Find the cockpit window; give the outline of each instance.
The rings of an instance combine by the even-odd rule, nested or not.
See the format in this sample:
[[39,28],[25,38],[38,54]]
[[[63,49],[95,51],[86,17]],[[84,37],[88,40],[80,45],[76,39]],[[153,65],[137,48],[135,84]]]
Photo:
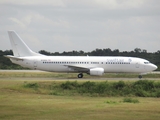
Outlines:
[[149,64],[151,62],[144,62],[144,64]]

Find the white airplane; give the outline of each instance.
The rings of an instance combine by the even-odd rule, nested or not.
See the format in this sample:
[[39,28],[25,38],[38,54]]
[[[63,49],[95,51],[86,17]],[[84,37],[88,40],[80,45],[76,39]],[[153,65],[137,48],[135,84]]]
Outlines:
[[46,56],[32,51],[24,42],[15,31],[8,31],[8,33],[10,40],[14,56],[10,55],[5,56],[8,57],[13,63],[18,64],[24,67],[27,67],[32,69],[36,69],[44,71],[55,72],[74,72],[79,73],[77,77],[82,78],[83,77],[83,73],[86,73],[90,75],[100,76],[104,74],[105,73],[137,73],[139,74],[139,78],[142,78],[142,75],[157,69],[157,66],[144,59],[133,57],[108,56],[104,57],[92,56]]

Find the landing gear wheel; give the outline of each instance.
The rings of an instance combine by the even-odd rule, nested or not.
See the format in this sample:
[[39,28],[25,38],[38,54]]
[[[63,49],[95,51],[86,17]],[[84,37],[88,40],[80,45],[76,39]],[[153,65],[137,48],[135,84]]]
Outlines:
[[140,80],[142,77],[142,75],[141,75],[138,76]]
[[77,78],[78,77],[79,78],[83,78],[83,74],[82,73],[78,74]]

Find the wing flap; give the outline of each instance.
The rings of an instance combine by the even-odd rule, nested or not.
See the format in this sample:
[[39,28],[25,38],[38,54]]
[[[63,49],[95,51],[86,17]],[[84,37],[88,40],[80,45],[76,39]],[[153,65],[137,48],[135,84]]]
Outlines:
[[73,69],[74,71],[83,72],[87,72],[85,73],[89,72],[90,68],[78,66],[66,65],[63,66],[67,66],[69,68]]

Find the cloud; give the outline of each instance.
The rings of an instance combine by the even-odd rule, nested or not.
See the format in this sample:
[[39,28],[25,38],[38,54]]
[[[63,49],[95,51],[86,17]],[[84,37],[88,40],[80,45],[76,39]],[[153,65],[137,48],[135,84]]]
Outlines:
[[104,8],[105,9],[109,9],[113,10],[118,9],[127,9],[130,8],[128,9],[140,7],[145,1],[143,0],[95,0],[95,4]]
[[89,51],[93,50],[97,48],[107,48],[125,50],[130,51],[137,47],[142,47],[142,49],[146,49],[149,51],[155,51],[159,50],[160,38],[159,34],[160,30],[160,23],[159,25],[160,17],[160,6],[159,8],[160,0],[94,0],[83,0],[79,1],[71,0],[36,0],[32,1],[12,0],[14,1],[6,0],[0,0],[0,13],[1,17],[0,22],[1,27],[0,32],[0,39],[3,40],[3,44],[0,44],[0,49],[10,49],[8,37],[6,31],[9,30],[15,30],[26,42],[32,48],[37,51],[43,49],[54,52],[55,51],[61,52],[69,50],[78,50]]
[[26,27],[25,23],[24,23],[16,18],[9,18],[9,19],[21,27],[24,28]]
[[56,7],[54,6],[59,7],[63,7],[64,5],[62,1],[63,0],[32,0],[34,1],[26,0],[1,0],[0,3],[1,4],[7,4],[22,5],[36,5],[36,6],[40,5],[44,5],[48,6],[47,5],[53,6]]

